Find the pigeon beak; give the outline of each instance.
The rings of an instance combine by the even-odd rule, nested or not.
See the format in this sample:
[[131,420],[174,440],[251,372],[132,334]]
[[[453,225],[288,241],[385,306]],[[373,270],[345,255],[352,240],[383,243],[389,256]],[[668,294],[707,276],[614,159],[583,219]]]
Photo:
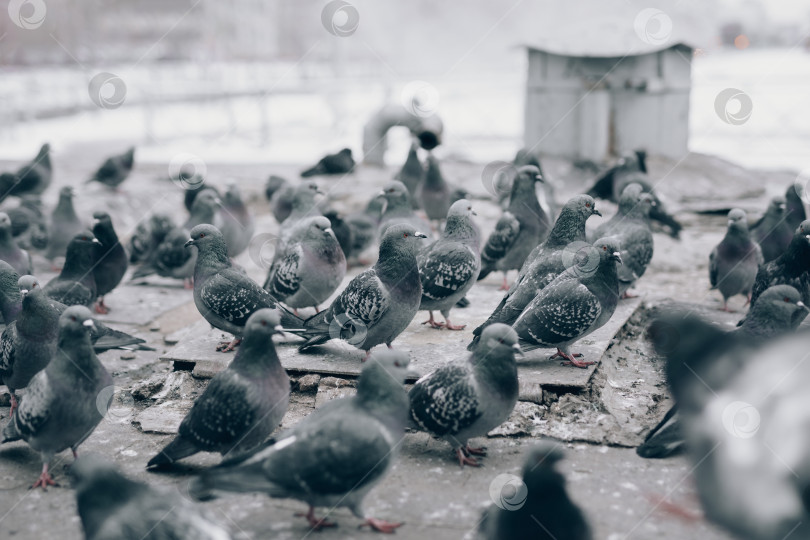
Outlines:
[[189,239],[184,243],[184,247],[186,248],[190,246],[194,245],[194,241],[193,239]]
[[784,211],[786,209],[786,205],[784,203],[780,203],[778,206],[778,207],[780,211]]
[[617,262],[621,264],[623,264],[623,262],[621,256],[619,252],[613,252],[611,258]]
[[384,197],[386,194],[385,190],[380,190],[380,191],[376,193],[375,198],[378,197]]
[[101,243],[97,238],[93,238],[92,242],[96,244],[102,245],[101,244]]
[[327,234],[334,234],[333,228],[329,227],[325,229],[324,228],[324,233]]
[[29,290],[27,289],[21,289],[20,292],[22,297],[24,297],[28,294]]
[[284,328],[280,325],[276,325],[274,328],[275,333],[279,334],[283,334],[284,332]]
[[525,355],[521,348],[519,344],[515,343],[512,347],[514,354],[524,357]]
[[84,326],[90,328],[95,328],[94,322],[92,319],[88,319],[82,322],[83,327]]
[[217,196],[214,200],[214,203],[218,206],[223,206],[223,204],[222,200],[218,197]]
[[470,209],[471,215],[476,216],[479,214],[475,211]]
[[600,211],[595,208],[593,208],[592,213],[592,215],[596,215],[602,217],[602,215]]
[[544,179],[542,175],[541,174],[538,174],[534,176],[536,181],[544,182]]
[[418,238],[427,238],[427,235],[423,233],[419,232],[415,232],[414,236]]
[[806,310],[808,310],[807,306],[801,301],[798,301],[796,305]]

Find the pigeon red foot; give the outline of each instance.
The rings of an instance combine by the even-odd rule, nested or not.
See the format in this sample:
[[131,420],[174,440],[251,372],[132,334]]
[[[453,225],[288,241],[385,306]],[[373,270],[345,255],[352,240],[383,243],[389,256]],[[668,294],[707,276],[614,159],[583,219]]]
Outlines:
[[503,281],[501,286],[498,290],[504,291],[508,291],[510,287],[509,286],[507,279],[507,274],[508,273],[504,272]]
[[548,359],[553,359],[559,357],[566,359],[566,361],[562,362],[561,361],[561,365],[570,365],[576,367],[585,369],[590,365],[597,363],[593,361],[580,361],[575,358],[580,358],[584,356],[580,353],[567,354],[558,348],[556,353]]
[[473,457],[468,456],[468,447],[459,447],[456,451],[460,466],[463,468],[465,465],[473,467],[480,467],[481,465],[479,461]]
[[40,486],[44,491],[47,491],[47,486],[59,486],[58,482],[55,482],[48,472],[48,464],[43,464],[43,468],[41,474],[38,479],[36,483],[31,486],[31,489],[35,489]]
[[397,528],[398,528],[404,524],[401,522],[388,522],[383,520],[372,518],[367,518],[365,522],[358,527],[359,528],[367,526],[375,531],[386,534],[394,534]]
[[99,314],[105,314],[109,313],[109,309],[104,303],[103,296],[95,305],[95,312]]
[[429,318],[428,320],[423,322],[422,325],[429,324],[432,328],[439,329],[439,330],[445,327],[444,323],[439,322],[434,320],[433,313],[431,310],[429,313]]
[[217,345],[216,350],[220,352],[227,352],[232,351],[238,346],[239,346],[242,340],[241,338],[235,338],[231,341],[225,341],[221,342]]

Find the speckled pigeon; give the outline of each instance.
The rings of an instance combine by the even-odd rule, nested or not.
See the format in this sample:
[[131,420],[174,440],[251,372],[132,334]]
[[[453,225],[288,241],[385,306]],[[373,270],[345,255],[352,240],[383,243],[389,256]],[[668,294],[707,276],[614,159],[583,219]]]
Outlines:
[[354,278],[326,310],[306,320],[295,317],[297,323],[294,327],[283,322],[285,329],[306,339],[300,350],[322,344],[332,339],[343,339],[360,349],[366,351],[366,359],[373,346],[384,343],[390,347],[392,342],[410,323],[418,311],[422,295],[422,290],[416,256],[426,235],[405,224],[395,224],[387,230],[380,244],[379,256],[375,265]]
[[355,396],[336,399],[325,404],[289,430],[279,435],[274,444],[258,450],[251,455],[208,470],[191,482],[189,492],[196,498],[210,497],[213,491],[261,492],[275,498],[293,498],[309,504],[309,510],[305,515],[311,527],[316,530],[336,524],[314,517],[315,506],[346,507],[367,526],[379,532],[391,533],[402,524],[366,517],[363,507],[363,498],[384,476],[394,461],[403,436],[409,408],[408,397],[402,385],[406,375],[409,357],[403,351],[376,351],[361,373]]
[[96,356],[90,341],[90,331],[93,325],[92,314],[83,306],[71,306],[60,316],[59,327],[58,348],[52,360],[44,370],[39,372],[29,384],[25,396],[3,432],[3,443],[23,439],[35,450],[40,453],[43,464],[42,473],[33,487],[56,485],[48,471],[49,464],[55,454],[69,448],[76,454],[76,449],[93,431],[101,421],[112,400],[113,380]]
[[76,493],[76,501],[86,540],[156,539],[227,540],[231,538],[227,530],[199,507],[190,502],[175,490],[150,486],[144,483],[131,480],[120,473],[114,465],[100,455],[84,455],[73,463],[69,472],[72,486]]
[[94,267],[98,253],[97,250],[101,245],[99,241],[92,233],[85,231],[75,236],[68,245],[65,262],[60,274],[52,279],[45,285],[44,290],[47,295],[57,301],[69,305],[83,305],[88,307],[92,306],[98,296],[94,275]]
[[601,216],[592,197],[585,195],[578,195],[566,202],[547,239],[534,250],[527,259],[517,281],[507,293],[487,320],[473,331],[475,337],[468,348],[472,351],[483,329],[494,322],[500,322],[510,325],[514,322],[537,294],[541,290],[568,267],[574,264],[576,250],[585,246],[585,223],[593,215]]
[[228,188],[223,197],[220,212],[222,226],[221,230],[226,241],[229,256],[233,258],[244,252],[247,248],[254,233],[255,226],[253,217],[243,200],[237,184],[232,183]]
[[109,293],[120,284],[128,267],[128,261],[126,252],[120,242],[109,215],[105,212],[97,212],[93,214],[95,221],[93,228],[93,234],[100,243],[96,250],[96,260],[93,273],[98,298],[95,308],[95,312],[103,314],[108,312],[108,308],[104,303],[104,296]]
[[329,220],[322,215],[306,219],[307,224],[303,236],[300,240],[287,246],[286,255],[270,268],[268,276],[263,288],[279,301],[296,310],[305,307],[314,307],[317,313],[320,305],[339,287],[346,272],[346,259],[331,228]]
[[484,279],[491,271],[499,270],[504,273],[503,291],[508,289],[506,275],[509,270],[520,269],[527,257],[535,247],[547,237],[551,226],[549,218],[539,204],[535,190],[535,182],[543,180],[536,167],[530,165],[519,168],[513,184],[507,211],[498,223],[495,230],[488,239],[482,251],[482,269],[478,279]]
[[111,188],[116,189],[127,179],[133,168],[135,148],[134,147],[121,154],[112,156],[106,159],[99,168],[87,182],[87,183],[95,181],[103,184]]
[[417,188],[423,183],[425,176],[425,171],[418,157],[418,151],[419,145],[418,141],[414,140],[411,145],[405,162],[400,170],[394,178],[403,183],[407,188],[413,208],[418,208],[419,204],[417,197]]
[[584,246],[574,254],[576,263],[561,274],[540,292],[525,309],[513,325],[525,349],[530,350],[541,347],[557,347],[557,353],[551,358],[562,357],[567,365],[583,368],[596,362],[576,360],[577,354],[572,354],[569,349],[575,342],[606,324],[613,314],[619,299],[617,264],[622,264],[618,241],[609,237],[598,240],[591,246]]
[[429,154],[427,160],[426,171],[424,180],[417,188],[416,194],[419,205],[425,212],[428,218],[433,221],[441,221],[445,219],[451,203],[450,196],[450,187],[443,177],[438,160],[433,154]]
[[41,194],[48,188],[52,179],[52,165],[50,157],[50,145],[46,143],[40,149],[36,157],[30,162],[24,165],[14,173],[6,173],[0,174],[0,200],[4,200],[8,195],[21,196],[28,194]]
[[[417,257],[422,287],[422,297],[419,310],[429,310],[429,320],[424,323],[438,329],[463,330],[465,325],[453,325],[449,319],[450,310],[470,289],[475,283],[481,266],[480,255],[480,233],[472,218],[475,213],[469,200],[464,199],[454,202],[447,215],[446,223],[440,239],[418,253]],[[444,323],[436,322],[433,317],[433,310],[439,310],[445,319]]]
[[30,254],[18,246],[12,234],[12,224],[10,218],[6,213],[0,212],[0,260],[7,262],[20,274],[27,274],[32,272],[32,262]]
[[751,239],[747,226],[746,213],[740,209],[732,209],[728,215],[728,228],[726,234],[722,240],[712,251],[709,258],[709,273],[711,288],[719,290],[723,297],[723,310],[729,311],[727,304],[728,298],[740,294],[744,295],[751,299],[751,293],[759,266],[763,263],[763,257],[759,245]]
[[44,250],[47,246],[49,233],[47,219],[43,210],[42,202],[39,195],[30,194],[22,196],[19,205],[7,210],[12,226],[12,233],[19,247],[26,250],[31,249]]
[[193,407],[181,423],[178,434],[164,449],[149,461],[147,467],[158,467],[171,464],[178,460],[201,451],[218,452],[224,456],[235,455],[249,451],[261,444],[278,426],[287,410],[290,390],[289,379],[277,356],[272,336],[283,332],[278,312],[268,309],[260,309],[250,316],[245,326],[243,341],[230,365],[223,371],[216,374],[200,397],[195,400]]
[[389,227],[395,224],[409,224],[415,229],[431,237],[432,237],[432,229],[429,223],[415,213],[412,207],[407,189],[401,182],[394,180],[387,183],[380,194],[385,200],[385,208],[382,214],[378,229],[378,237],[382,238]]
[[7,325],[15,320],[19,314],[22,308],[22,299],[18,285],[19,275],[8,263],[0,260],[0,314],[3,318],[2,322]]
[[86,230],[86,227],[76,214],[73,203],[74,192],[72,187],[66,187],[61,188],[58,203],[51,215],[49,225],[49,235],[45,257],[49,260],[53,262],[56,258],[65,256],[67,247],[71,240],[78,234]]
[[760,219],[749,228],[751,236],[760,246],[765,263],[775,259],[783,253],[792,239],[795,228],[790,226],[787,220],[786,205],[786,199],[780,195],[771,200],[765,213]]
[[334,154],[329,154],[324,157],[315,165],[301,172],[301,177],[309,177],[319,175],[338,175],[347,174],[353,172],[355,166],[355,162],[353,158],[351,149],[345,148]]
[[484,436],[507,419],[515,406],[518,396],[518,376],[515,354],[520,352],[517,334],[509,326],[497,323],[486,328],[482,335],[481,343],[466,360],[445,365],[418,380],[409,392],[411,419],[419,428],[444,439],[451,444],[461,466],[478,466],[479,462],[471,455],[486,455],[485,449],[469,447],[469,438]]

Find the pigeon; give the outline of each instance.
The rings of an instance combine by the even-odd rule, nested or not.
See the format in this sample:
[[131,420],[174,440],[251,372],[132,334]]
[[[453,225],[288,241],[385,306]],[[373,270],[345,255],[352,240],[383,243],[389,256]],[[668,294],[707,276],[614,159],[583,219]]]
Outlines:
[[233,258],[244,252],[253,236],[255,227],[253,217],[242,199],[239,189],[236,184],[231,184],[225,193],[220,211],[222,226],[221,230],[226,241],[229,257]]
[[751,236],[760,246],[765,263],[778,258],[785,250],[792,239],[795,227],[791,228],[787,220],[786,207],[786,200],[783,196],[773,197],[761,219],[749,228]]
[[355,163],[353,158],[351,149],[345,148],[334,154],[329,154],[324,157],[315,165],[301,172],[301,177],[309,177],[319,175],[341,175],[350,173],[354,171]]
[[540,206],[535,191],[535,182],[543,180],[536,167],[530,165],[519,168],[511,190],[510,201],[507,211],[497,224],[495,230],[488,239],[482,251],[482,269],[477,279],[481,280],[494,270],[501,270],[504,274],[504,282],[501,290],[507,290],[506,273],[512,269],[520,269],[530,252],[547,237],[551,226],[549,218]]
[[450,198],[450,189],[441,172],[438,160],[431,153],[427,159],[427,166],[424,181],[417,187],[417,198],[419,205],[425,212],[428,218],[433,221],[441,221],[445,219],[451,203]]
[[[804,303],[810,306],[810,220],[805,220],[796,230],[789,246],[780,257],[759,267],[751,291],[751,306],[755,305],[760,295],[769,287],[779,284],[788,284],[797,289],[801,295]],[[795,321],[796,327],[800,323]]]
[[529,537],[533,540],[591,540],[592,534],[584,513],[571,499],[567,493],[565,477],[556,470],[555,466],[564,456],[559,444],[548,442],[540,442],[528,450],[522,473],[522,483],[513,481],[491,485],[489,494],[497,498],[496,503],[485,510],[478,526],[478,540],[510,540]]
[[198,195],[204,191],[211,191],[215,196],[217,198],[221,199],[222,195],[218,189],[212,185],[202,182],[202,183],[190,185],[185,188],[184,199],[184,205],[187,211],[192,212],[193,205]]
[[395,177],[395,179],[403,183],[407,188],[413,208],[419,208],[419,203],[417,197],[417,190],[424,180],[425,176],[425,171],[418,157],[418,151],[419,145],[417,141],[413,141],[409,150],[407,158],[402,167]]
[[276,175],[270,175],[267,180],[265,184],[265,196],[268,202],[272,200],[273,196],[280,190],[289,185],[286,179],[280,176]]
[[728,312],[727,299],[738,294],[746,295],[751,301],[751,293],[757,274],[758,267],[763,263],[763,257],[759,245],[751,239],[747,226],[746,215],[743,210],[734,208],[728,213],[728,228],[726,234],[719,244],[714,248],[709,257],[709,275],[712,290],[716,289],[720,291],[723,297],[723,310]]
[[345,221],[351,231],[352,246],[349,251],[344,251],[348,263],[368,264],[360,261],[359,259],[362,253],[371,246],[377,237],[377,231],[381,218],[385,203],[384,197],[376,196],[370,201],[362,212],[351,213],[346,216]]
[[0,315],[2,315],[2,322],[7,325],[14,321],[19,314],[22,308],[22,299],[18,286],[19,274],[6,262],[0,260]]
[[92,232],[100,244],[96,250],[96,262],[93,268],[93,276],[95,283],[98,300],[95,306],[96,313],[104,314],[109,312],[108,308],[104,303],[104,296],[112,291],[121,282],[128,267],[127,254],[119,240],[109,215],[105,212],[96,212],[93,214],[95,221]]
[[353,246],[352,229],[348,223],[344,220],[344,216],[336,210],[332,208],[328,208],[323,214],[329,221],[339,245],[345,256],[350,253]]
[[507,419],[517,403],[519,388],[515,353],[521,354],[516,332],[507,325],[496,323],[486,328],[482,335],[481,343],[466,360],[445,365],[419,379],[409,392],[411,418],[418,428],[442,438],[451,444],[461,466],[468,465],[477,467],[481,464],[472,455],[486,455],[485,449],[469,447],[469,438],[484,436]]
[[8,215],[4,212],[0,212],[0,260],[4,261],[12,266],[18,274],[30,274],[33,270],[31,257],[28,252],[18,247],[12,233],[12,223]]
[[317,314],[319,304],[326,300],[340,285],[346,272],[346,260],[332,229],[330,221],[323,215],[306,219],[306,230],[300,241],[286,247],[286,254],[277,264],[271,267],[264,288],[276,299],[295,309],[314,306]]
[[48,230],[47,219],[44,213],[40,196],[31,194],[22,196],[19,205],[8,210],[7,213],[11,221],[12,234],[19,247],[27,250],[32,249],[43,250],[47,247],[48,237]]
[[618,213],[609,220],[598,227],[594,233],[593,238],[613,236],[619,240],[623,264],[619,270],[619,291],[623,298],[629,297],[627,291],[645,272],[653,256],[654,241],[652,231],[649,224],[649,213],[655,202],[653,196],[648,193],[644,193],[641,184],[631,183],[626,186],[620,198]]
[[48,471],[49,465],[55,454],[70,447],[75,457],[77,447],[87,438],[101,421],[112,400],[113,379],[96,356],[90,341],[90,331],[93,325],[92,314],[83,306],[71,306],[64,311],[59,319],[58,348],[49,364],[32,379],[27,388],[26,394],[3,432],[3,443],[23,439],[40,454],[43,464],[42,473],[32,488],[56,485]]
[[131,172],[134,164],[134,156],[135,148],[133,147],[122,154],[112,156],[106,159],[99,168],[87,182],[87,183],[95,181],[105,185],[116,190],[125,181]]
[[284,220],[280,222],[283,236],[284,231],[289,231],[299,223],[303,219],[322,214],[315,200],[317,195],[322,193],[314,182],[304,182],[299,184],[295,187],[291,201],[291,210],[288,216]]
[[[445,227],[440,239],[422,250],[417,257],[422,289],[422,296],[419,310],[429,310],[429,320],[424,323],[438,329],[463,330],[465,325],[453,325],[449,319],[450,310],[474,285],[481,266],[480,253],[480,233],[472,218],[476,214],[468,200],[463,199],[453,203],[448,213]],[[439,310],[445,319],[444,323],[436,322],[433,317],[433,310]]]
[[578,195],[566,202],[547,239],[535,248],[526,260],[517,280],[487,320],[473,331],[474,339],[467,349],[472,350],[475,346],[483,329],[495,322],[501,322],[511,326],[536,294],[574,262],[574,256],[577,250],[585,246],[585,226],[587,219],[594,215],[601,216],[592,197],[585,195]]
[[96,283],[94,277],[94,267],[101,243],[91,232],[84,232],[75,236],[68,246],[64,265],[60,274],[49,281],[44,288],[45,293],[54,300],[69,305],[78,305],[91,306],[98,297]]
[[198,253],[194,269],[194,302],[199,312],[213,327],[234,334],[234,340],[220,344],[216,349],[225,352],[230,351],[240,344],[243,331],[250,315],[262,308],[275,308],[276,300],[266,291],[242,272],[233,267],[227,253],[224,239],[221,232],[214,225],[202,224],[193,228],[184,246],[196,246]]
[[0,174],[0,202],[10,195],[21,196],[28,194],[42,194],[49,186],[52,179],[52,165],[50,157],[50,145],[46,143],[40,149],[36,157],[30,162],[24,165],[14,173],[6,173]]
[[366,351],[366,359],[374,346],[384,343],[390,347],[392,342],[410,323],[418,311],[422,295],[422,290],[416,256],[420,248],[420,240],[427,236],[407,224],[396,224],[388,228],[380,243],[379,256],[375,265],[354,278],[327,309],[304,321],[290,313],[295,322],[294,326],[284,324],[285,329],[306,339],[298,350],[305,350],[333,339],[343,339],[359,349]]
[[427,221],[416,214],[413,209],[411,204],[407,189],[401,182],[394,180],[388,183],[379,194],[385,201],[385,208],[382,214],[378,229],[378,237],[382,238],[388,228],[395,224],[408,224],[417,230],[427,234],[431,234],[431,226]]
[[515,166],[508,169],[509,174],[504,175],[503,180],[499,185],[495,186],[499,199],[499,203],[502,207],[508,205],[511,189],[518,167],[528,165],[532,165],[538,168],[540,174],[543,178],[543,182],[539,184],[539,188],[538,199],[542,208],[547,215],[552,216],[556,215],[559,209],[556,202],[554,185],[544,172],[540,162],[538,156],[526,148],[518,150],[518,151],[512,163]]
[[262,492],[273,498],[293,498],[310,505],[305,515],[311,528],[316,530],[337,525],[315,517],[315,506],[346,507],[367,526],[379,532],[393,533],[401,524],[366,517],[363,508],[363,498],[384,476],[394,461],[403,437],[408,413],[408,397],[403,386],[409,361],[407,354],[399,351],[378,351],[364,367],[359,378],[355,396],[341,398],[328,402],[290,429],[280,434],[272,443],[246,456],[235,458],[202,473],[189,484],[189,493],[195,498],[210,498],[214,491],[247,492]]
[[162,467],[201,451],[218,452],[224,456],[235,455],[249,451],[261,444],[279,425],[288,407],[290,388],[289,377],[281,365],[272,340],[273,335],[283,333],[278,312],[268,309],[260,309],[252,314],[245,325],[243,342],[230,365],[223,371],[216,374],[200,397],[196,399],[191,410],[182,421],[177,436],[159,453],[148,462],[147,467]]
[[164,488],[157,488],[132,480],[121,474],[113,464],[99,455],[82,455],[73,463],[69,471],[71,484],[75,491],[79,517],[87,540],[159,539],[230,540],[230,535],[224,527],[175,491]]
[[293,203],[296,190],[295,186],[288,183],[281,186],[274,192],[270,200],[271,212],[278,223],[281,223],[287,219],[292,211]]
[[786,202],[786,213],[785,220],[790,228],[791,234],[807,217],[804,202],[804,188],[798,183],[790,185],[787,189],[785,194]]
[[619,299],[617,263],[622,264],[618,243],[612,236],[598,240],[591,246],[581,248],[575,255],[576,264],[567,269],[544,288],[528,305],[512,326],[518,334],[525,349],[530,350],[541,347],[557,347],[557,353],[550,358],[563,357],[564,364],[584,368],[596,362],[576,360],[582,354],[572,354],[569,350],[572,344],[606,324],[613,314]]
[[147,219],[140,221],[129,241],[130,263],[142,263],[151,259],[160,244],[165,238],[168,233],[176,227],[170,216],[158,213],[152,215]]
[[86,227],[78,217],[73,205],[73,199],[74,193],[73,188],[65,186],[61,189],[58,203],[51,216],[48,228],[50,233],[47,244],[47,250],[44,257],[53,262],[56,258],[65,256],[65,252],[70,241],[78,234],[86,230]]

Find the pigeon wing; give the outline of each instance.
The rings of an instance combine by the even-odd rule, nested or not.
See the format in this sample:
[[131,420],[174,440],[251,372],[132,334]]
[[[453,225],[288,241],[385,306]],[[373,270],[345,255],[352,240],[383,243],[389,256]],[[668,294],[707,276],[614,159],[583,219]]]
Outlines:
[[470,371],[461,365],[450,365],[442,368],[420,379],[409,392],[411,407],[411,418],[423,429],[440,436],[457,433],[475,422],[482,414]]

